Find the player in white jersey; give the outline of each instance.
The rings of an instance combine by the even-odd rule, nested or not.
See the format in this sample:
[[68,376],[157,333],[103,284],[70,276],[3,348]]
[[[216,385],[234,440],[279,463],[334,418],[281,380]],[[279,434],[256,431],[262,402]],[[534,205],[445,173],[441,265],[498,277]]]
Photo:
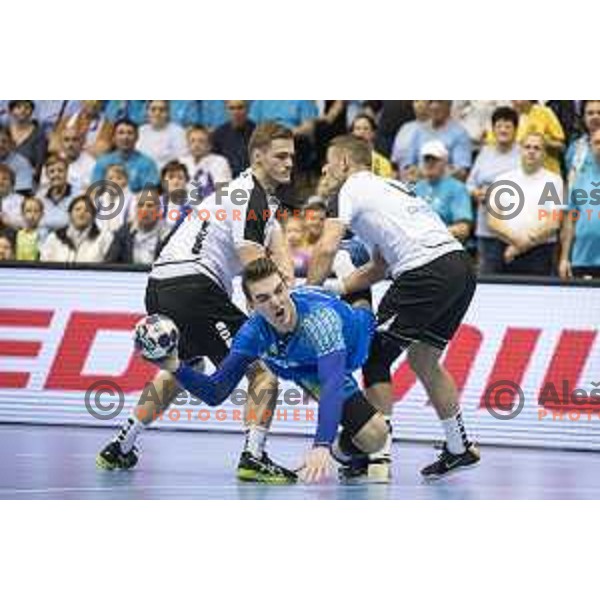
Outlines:
[[[473,466],[479,461],[479,449],[467,439],[459,404],[455,382],[439,361],[445,347],[460,325],[474,294],[476,283],[469,257],[426,201],[417,197],[402,183],[371,174],[371,153],[367,144],[351,136],[342,136],[333,140],[328,149],[324,175],[331,190],[337,193],[337,212],[328,221],[308,273],[308,284],[323,284],[342,237],[349,227],[369,248],[373,256],[381,256],[393,281],[378,308],[378,333],[373,342],[369,358],[363,369],[367,397],[383,414],[391,415],[394,397],[391,382],[391,366],[402,352],[407,349],[409,363],[424,387],[442,423],[446,436],[444,448],[436,461],[420,471],[425,479],[435,479],[461,468]],[[348,293],[371,285],[381,278],[382,270],[375,260],[341,280],[339,293]],[[390,444],[383,452],[372,460],[390,465]]]
[[[171,318],[180,330],[179,353],[187,362],[207,356],[217,367],[227,354],[234,336],[248,318],[231,300],[232,281],[248,263],[268,254],[276,263],[291,284],[293,280],[293,266],[276,216],[278,204],[275,194],[277,187],[290,181],[294,156],[294,140],[291,130],[269,121],[257,127],[250,140],[248,149],[252,167],[225,187],[220,187],[192,210],[189,205],[182,209],[181,217],[166,240],[150,274],[146,291],[146,309],[148,314],[162,314]],[[297,480],[294,473],[272,462],[264,450],[265,440],[276,398],[277,380],[258,362],[248,373],[249,397],[259,401],[246,402],[246,442],[238,467],[238,478],[269,483],[287,483]],[[172,374],[163,370],[147,385],[131,415],[115,437],[97,456],[97,465],[104,469],[132,468],[138,461],[138,451],[135,442],[139,432],[169,405],[181,390]]]

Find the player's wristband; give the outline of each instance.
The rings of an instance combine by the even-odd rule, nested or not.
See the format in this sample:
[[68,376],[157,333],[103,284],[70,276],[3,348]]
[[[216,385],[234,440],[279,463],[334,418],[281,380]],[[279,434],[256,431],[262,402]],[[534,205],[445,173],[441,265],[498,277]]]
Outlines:
[[326,290],[332,292],[337,295],[341,296],[345,295],[346,292],[343,280],[339,279],[329,279],[324,282],[322,287]]

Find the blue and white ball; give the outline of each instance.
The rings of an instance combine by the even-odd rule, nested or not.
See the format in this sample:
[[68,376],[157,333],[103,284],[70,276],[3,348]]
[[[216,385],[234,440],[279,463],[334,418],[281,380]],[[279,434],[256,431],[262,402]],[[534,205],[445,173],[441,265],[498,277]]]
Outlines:
[[179,340],[179,331],[175,323],[169,318],[163,315],[157,314],[153,314],[143,318],[135,325],[135,331],[134,342],[136,347],[146,359],[153,361],[158,361],[167,357],[177,348]]

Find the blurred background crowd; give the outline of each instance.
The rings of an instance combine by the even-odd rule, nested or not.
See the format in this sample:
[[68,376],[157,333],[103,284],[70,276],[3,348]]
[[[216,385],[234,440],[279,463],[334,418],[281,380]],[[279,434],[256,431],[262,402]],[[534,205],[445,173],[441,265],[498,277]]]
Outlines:
[[[217,183],[229,181],[249,166],[246,145],[257,123],[277,121],[294,131],[297,156],[293,185],[283,193],[283,202],[296,209],[283,225],[299,276],[303,275],[318,244],[328,209],[328,199],[320,196],[319,179],[329,140],[348,132],[371,144],[374,173],[402,181],[427,201],[471,254],[481,274],[600,278],[600,101],[352,101],[270,100],[184,101],[48,101],[0,100],[0,260],[134,264],[151,264],[174,222],[166,217],[170,204],[180,205],[175,195],[185,189],[202,198],[213,192]],[[489,187],[502,179],[516,183],[523,192],[525,204],[517,219],[490,219],[486,206]],[[120,202],[115,186],[123,192],[124,206],[110,219],[97,219],[97,203],[88,190],[93,188],[105,207]],[[539,199],[548,193],[548,184],[555,190],[547,216],[541,219]]]

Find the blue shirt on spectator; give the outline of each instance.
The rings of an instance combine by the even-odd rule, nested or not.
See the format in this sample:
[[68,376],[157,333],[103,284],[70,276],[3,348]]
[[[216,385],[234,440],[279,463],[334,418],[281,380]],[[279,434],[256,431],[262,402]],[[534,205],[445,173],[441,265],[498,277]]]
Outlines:
[[401,167],[405,167],[419,164],[420,148],[427,142],[433,140],[438,140],[442,142],[448,150],[449,156],[449,164],[457,168],[468,169],[472,163],[472,144],[469,135],[463,126],[459,123],[450,119],[443,127],[436,129],[429,127],[421,127],[416,130],[412,139],[407,155]]
[[146,120],[146,100],[108,100],[104,109],[104,113],[107,119],[113,123],[122,118],[126,118],[132,121],[138,125],[144,124]]
[[227,112],[224,100],[202,100],[200,103],[200,122],[206,127],[212,129],[220,126],[226,122],[228,118]]
[[415,193],[419,196],[429,201],[431,206],[444,222],[448,226],[449,226],[461,221],[473,222],[474,218],[471,200],[469,193],[465,184],[451,176],[445,176],[434,182],[423,179],[419,180],[415,186]]
[[15,191],[20,192],[33,189],[33,169],[31,163],[26,158],[15,152],[11,152],[4,159],[0,158],[0,163],[4,164],[11,168],[15,175]]
[[267,121],[275,121],[289,128],[293,128],[298,126],[308,120],[317,118],[318,114],[318,110],[315,102],[308,100],[256,100],[252,102],[249,115],[251,120],[258,124]]
[[158,169],[154,161],[146,155],[136,150],[134,150],[126,156],[116,149],[115,151],[100,156],[97,161],[92,174],[92,182],[98,181],[105,178],[107,167],[112,164],[116,164],[123,165],[127,171],[129,188],[133,192],[138,192],[142,190],[145,185],[159,185],[160,179]]
[[569,197],[569,211],[575,210],[579,211],[579,217],[575,224],[575,236],[571,251],[571,262],[574,267],[600,267],[600,205],[596,203],[597,199],[589,196],[594,191],[599,194],[600,188],[596,186],[600,180],[600,165],[593,157],[581,167],[572,189],[581,189],[587,191],[587,200],[573,201],[575,195],[570,190]]
[[169,102],[170,106],[170,120],[178,124],[183,127],[200,124],[201,120],[201,106],[200,101],[194,100],[172,100]]

